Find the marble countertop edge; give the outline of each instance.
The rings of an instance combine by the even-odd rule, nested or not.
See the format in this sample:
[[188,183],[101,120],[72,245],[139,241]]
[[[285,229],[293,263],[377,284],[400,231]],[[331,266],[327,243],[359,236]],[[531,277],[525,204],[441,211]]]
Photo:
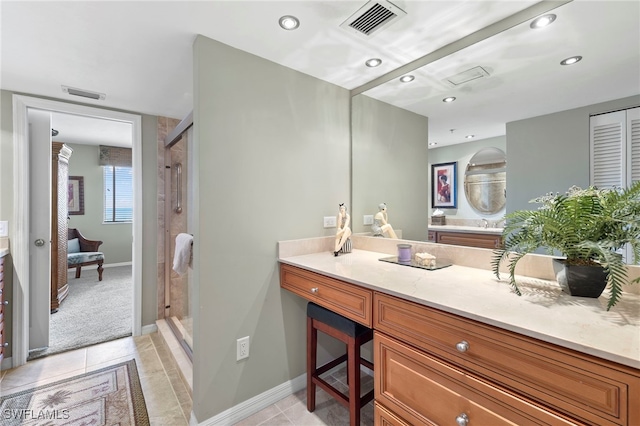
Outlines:
[[[621,301],[610,311],[606,311],[607,293],[596,299],[578,298],[564,294],[555,282],[525,277],[517,277],[523,295],[519,297],[514,293],[506,280],[498,280],[490,271],[457,265],[435,271],[431,271],[378,261],[389,254],[354,249],[352,253],[335,256],[331,253],[324,252],[281,258],[280,262],[294,266],[440,310],[489,325],[635,368],[640,368],[640,296],[625,293]],[[594,328],[600,328],[603,333],[593,333]]]

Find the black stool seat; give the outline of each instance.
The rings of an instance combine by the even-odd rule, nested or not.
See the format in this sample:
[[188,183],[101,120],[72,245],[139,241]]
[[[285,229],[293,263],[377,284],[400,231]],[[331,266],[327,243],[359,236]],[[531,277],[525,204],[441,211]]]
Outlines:
[[346,334],[351,337],[358,337],[371,332],[371,329],[316,304],[310,301],[307,306],[307,316],[317,320],[329,326]]
[[[349,409],[350,426],[360,426],[360,413],[361,407],[371,401],[374,395],[373,390],[362,396],[360,394],[360,368],[361,364],[373,370],[373,364],[360,356],[360,346],[373,339],[373,330],[314,303],[310,301],[307,306],[307,409],[312,413],[315,409],[315,396],[316,386],[322,388],[344,406]],[[317,334],[318,330],[346,344],[347,353],[320,367],[316,366],[317,356]],[[346,361],[347,365],[348,397],[319,376]]]

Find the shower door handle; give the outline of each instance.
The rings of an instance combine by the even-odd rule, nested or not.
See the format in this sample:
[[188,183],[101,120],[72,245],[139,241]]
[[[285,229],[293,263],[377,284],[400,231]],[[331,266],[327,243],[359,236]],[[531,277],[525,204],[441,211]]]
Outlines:
[[177,213],[181,213],[182,211],[182,190],[181,186],[182,176],[182,164],[177,162],[176,167],[176,174],[177,196],[177,201],[175,211]]

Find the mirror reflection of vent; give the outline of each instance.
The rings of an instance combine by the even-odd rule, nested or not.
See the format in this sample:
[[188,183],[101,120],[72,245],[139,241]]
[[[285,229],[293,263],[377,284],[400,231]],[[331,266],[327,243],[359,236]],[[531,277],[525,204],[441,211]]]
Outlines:
[[362,7],[341,24],[340,27],[360,36],[367,37],[396,21],[400,18],[405,17],[407,13],[390,2],[385,0],[371,0]]
[[473,80],[489,76],[490,75],[482,66],[477,66],[470,69],[444,79],[443,82],[451,87],[455,87]]

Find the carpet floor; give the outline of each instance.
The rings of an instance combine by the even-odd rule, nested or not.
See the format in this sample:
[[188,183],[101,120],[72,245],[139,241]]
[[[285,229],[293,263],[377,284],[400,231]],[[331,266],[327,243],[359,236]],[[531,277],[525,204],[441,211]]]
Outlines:
[[0,422],[3,426],[32,425],[107,425],[136,426],[149,425],[149,419],[136,366],[135,360],[129,361],[32,389],[11,394],[0,398]]
[[127,266],[104,268],[103,281],[98,281],[97,271],[93,268],[83,268],[81,278],[75,279],[75,270],[70,271],[68,277],[69,293],[60,306],[57,312],[50,315],[50,330],[49,347],[30,351],[29,360],[120,338],[132,335],[132,305],[133,289],[132,266]]

